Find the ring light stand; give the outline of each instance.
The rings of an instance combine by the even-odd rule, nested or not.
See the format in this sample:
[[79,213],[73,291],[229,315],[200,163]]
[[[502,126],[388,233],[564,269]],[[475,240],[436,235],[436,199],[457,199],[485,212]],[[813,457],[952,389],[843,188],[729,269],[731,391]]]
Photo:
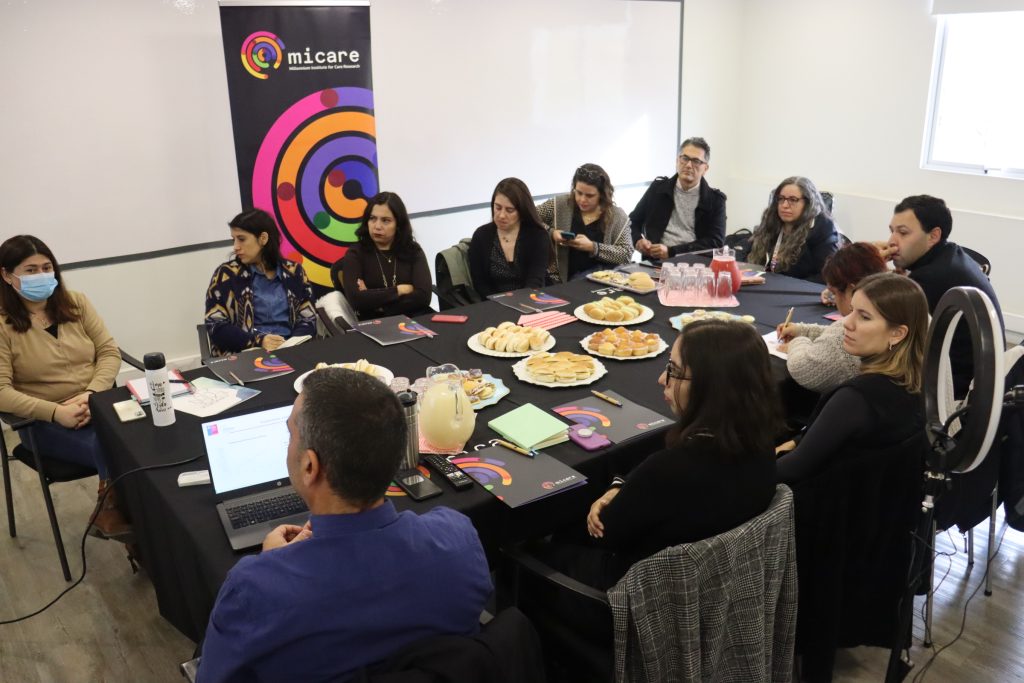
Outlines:
[[[928,332],[923,372],[923,389],[925,404],[926,430],[930,446],[925,463],[923,497],[916,533],[913,538],[912,560],[906,589],[899,608],[899,619],[885,679],[887,683],[902,681],[911,665],[900,656],[910,628],[913,611],[913,600],[918,580],[933,552],[932,527],[935,503],[949,487],[951,474],[971,471],[980,465],[991,448],[1000,420],[1004,397],[1003,334],[996,312],[989,298],[976,287],[955,287],[945,293],[935,309]],[[966,323],[971,336],[975,386],[960,408],[949,414],[945,399],[949,388],[950,366],[948,354],[954,332],[961,323]],[[949,435],[950,425],[969,412],[972,416],[955,435]]]

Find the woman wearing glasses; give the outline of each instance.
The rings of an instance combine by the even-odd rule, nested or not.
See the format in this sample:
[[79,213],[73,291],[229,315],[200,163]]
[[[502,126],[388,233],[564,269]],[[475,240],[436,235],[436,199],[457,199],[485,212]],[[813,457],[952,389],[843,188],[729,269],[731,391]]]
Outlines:
[[596,164],[587,163],[580,166],[573,175],[570,193],[559,195],[538,206],[540,220],[550,226],[549,232],[555,251],[555,272],[552,278],[563,282],[583,276],[592,271],[629,262],[633,249],[631,242],[628,217],[622,209],[613,203],[614,188],[606,171]]
[[766,511],[775,493],[775,458],[772,445],[781,419],[766,346],[751,324],[730,321],[702,320],[686,325],[671,349],[671,359],[659,379],[667,406],[678,419],[666,438],[666,448],[650,455],[625,478],[616,478],[606,492],[593,503],[585,521],[588,537],[579,532],[537,549],[538,554],[561,571],[601,590],[613,586],[633,563],[671,546],[705,539],[727,531]]
[[821,272],[827,258],[839,248],[839,236],[834,224],[815,185],[807,178],[796,176],[783,180],[773,191],[770,204],[764,211],[761,221],[753,236],[749,262],[764,265],[767,271],[823,283]]

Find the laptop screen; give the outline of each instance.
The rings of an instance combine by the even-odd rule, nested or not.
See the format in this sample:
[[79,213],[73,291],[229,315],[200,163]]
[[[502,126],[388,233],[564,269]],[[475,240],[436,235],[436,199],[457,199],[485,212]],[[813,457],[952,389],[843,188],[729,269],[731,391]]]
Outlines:
[[289,437],[287,421],[292,405],[203,423],[202,427],[214,491],[219,494],[288,478],[286,459]]

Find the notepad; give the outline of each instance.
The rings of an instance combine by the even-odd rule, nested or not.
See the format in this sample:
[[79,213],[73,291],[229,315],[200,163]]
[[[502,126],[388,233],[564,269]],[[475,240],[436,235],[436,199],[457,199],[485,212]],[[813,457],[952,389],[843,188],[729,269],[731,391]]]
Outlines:
[[[130,380],[125,384],[134,399],[141,405],[149,405],[150,399],[147,378],[143,377]],[[177,369],[168,370],[168,378],[172,380],[178,380],[179,383],[170,383],[170,389],[172,397],[190,393],[190,388],[188,384],[184,383],[184,378]]]
[[489,427],[506,439],[525,449],[530,450],[548,447],[568,440],[568,425],[551,414],[532,404],[528,403],[488,422]]

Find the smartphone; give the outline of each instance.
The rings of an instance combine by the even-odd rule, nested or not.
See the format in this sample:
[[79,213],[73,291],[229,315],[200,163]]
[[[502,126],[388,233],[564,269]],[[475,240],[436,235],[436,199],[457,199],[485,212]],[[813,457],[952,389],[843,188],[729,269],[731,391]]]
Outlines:
[[396,474],[395,483],[415,501],[420,501],[442,494],[442,489],[425,477],[416,469],[407,469],[401,470]]
[[575,239],[577,236],[577,234],[571,231],[565,231],[561,231],[562,239],[567,241]]
[[468,316],[456,314],[434,314],[431,319],[432,322],[451,323],[464,323],[468,320]]
[[605,436],[598,433],[591,428],[585,426],[580,424],[575,424],[568,429],[568,435],[571,440],[578,445],[588,451],[594,451],[611,445],[610,440]]

